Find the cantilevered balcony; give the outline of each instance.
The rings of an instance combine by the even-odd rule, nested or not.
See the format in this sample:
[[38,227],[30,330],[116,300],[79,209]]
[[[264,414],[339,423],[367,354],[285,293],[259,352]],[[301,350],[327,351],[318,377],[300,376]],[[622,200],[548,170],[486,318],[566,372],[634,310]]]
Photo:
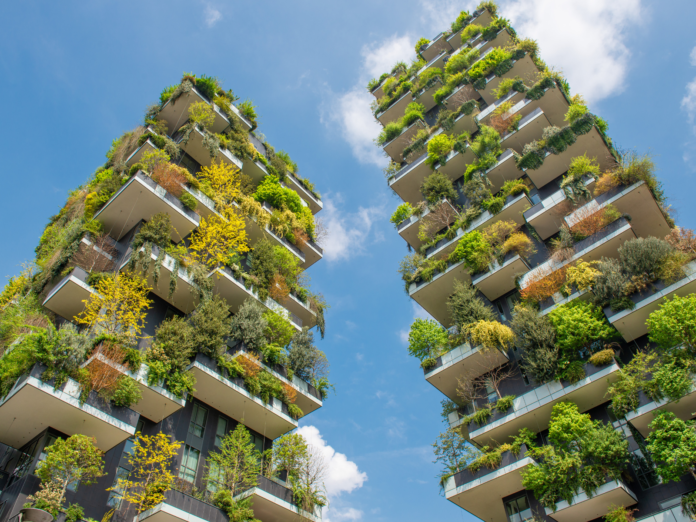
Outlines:
[[134,518],[133,522],[229,522],[229,517],[220,509],[199,499],[193,497],[181,492],[173,490],[164,492],[164,501],[152,508],[139,514]]
[[[490,121],[494,111],[500,107],[503,103],[510,103],[514,105],[509,112],[512,113],[518,113],[515,109],[520,101],[524,100],[524,93],[519,92],[511,89],[509,92],[499,99],[487,106],[477,115],[476,120],[480,125],[490,125]],[[521,107],[520,107],[520,113],[523,117],[536,107],[526,111]]]
[[[162,108],[157,117],[163,119],[167,122],[169,134],[186,122],[189,118],[189,108],[191,104],[198,102],[204,102],[209,103],[211,102],[194,87],[190,92],[182,94],[178,99],[173,102],[170,99]],[[211,128],[211,132],[220,133],[226,129],[230,124],[229,119],[217,105],[212,104],[215,116],[215,120]],[[251,130],[251,124],[242,116],[234,105],[230,104],[231,109],[239,119],[246,130]]]
[[[519,154],[521,154],[525,145],[535,140],[541,139],[544,128],[548,127],[550,123],[542,109],[538,107],[523,117],[521,119],[517,125],[517,129],[506,134],[502,137],[501,144],[503,148],[512,149]],[[513,117],[518,113],[511,111],[508,117]]]
[[516,113],[522,114],[523,116],[538,108],[542,110],[551,124],[561,128],[566,125],[565,116],[569,107],[569,102],[559,87],[554,86],[546,89],[541,97],[537,100],[532,100],[523,96],[518,102],[517,100],[511,110]]
[[[250,246],[254,245],[259,241],[265,238],[270,239],[275,245],[284,247],[297,258],[304,267],[306,260],[305,255],[302,250],[283,237],[278,236],[269,226],[262,227],[258,222],[256,218],[249,216],[245,216],[246,224],[245,228]],[[268,203],[264,202],[261,206],[270,216],[274,209]],[[238,204],[234,203],[235,207]]]
[[484,88],[478,91],[483,98],[485,102],[489,104],[494,102],[496,98],[493,92],[499,85],[502,80],[519,76],[526,84],[533,84],[540,78],[540,72],[528,54],[527,54],[518,60],[514,61],[513,66],[510,70],[501,76],[497,76],[492,73],[486,79],[486,84]]
[[560,293],[555,294],[550,298],[546,299],[539,303],[540,309],[539,311],[540,315],[546,315],[558,307],[576,300],[583,301],[589,300],[592,296],[592,293],[589,289],[579,290],[574,287],[572,292],[569,296],[564,296]]
[[595,493],[591,496],[583,491],[573,497],[570,503],[564,500],[557,502],[555,511],[545,507],[545,514],[558,522],[584,522],[601,518],[616,506],[630,507],[638,502],[636,495],[620,480],[612,480],[599,487]]
[[635,522],[691,522],[692,520],[689,516],[684,513],[679,502],[676,506],[656,512],[644,517],[637,518]]
[[309,304],[304,302],[298,297],[290,293],[282,302],[283,308],[287,310],[293,316],[300,319],[302,326],[310,328],[316,325],[317,318],[315,312],[310,308]]
[[519,179],[524,175],[524,171],[520,170],[515,163],[514,151],[511,149],[507,149],[497,158],[498,162],[486,171],[486,175],[491,183],[490,189],[493,194],[498,192],[506,181]]
[[445,326],[450,326],[451,320],[449,312],[447,308],[447,299],[452,292],[455,279],[463,282],[466,281],[471,281],[471,277],[464,265],[464,260],[448,266],[445,272],[436,273],[430,281],[424,281],[413,283],[409,286],[409,296],[412,298],[439,322]]
[[390,187],[405,201],[414,205],[421,201],[423,197],[420,189],[426,177],[432,174],[432,170],[425,162],[428,156],[426,152],[423,155],[397,172],[395,176],[389,180]]
[[482,520],[489,522],[509,522],[502,499],[516,492],[523,490],[522,483],[522,472],[528,467],[534,465],[534,460],[528,456],[526,446],[522,445],[520,452],[517,456],[510,451],[504,452],[501,457],[501,464],[495,471],[484,467],[475,472],[465,469],[448,478],[444,486],[446,498],[450,501]]
[[594,158],[598,163],[603,172],[615,165],[616,161],[609,148],[597,129],[594,127],[587,133],[576,137],[576,141],[560,154],[555,154],[547,153],[542,165],[537,169],[527,169],[526,173],[533,182],[539,189],[568,170],[572,158],[585,154],[590,158]]
[[225,370],[220,368],[214,360],[202,353],[198,353],[188,369],[193,372],[196,379],[196,390],[191,395],[237,421],[243,422],[245,426],[271,439],[275,439],[298,427],[297,421],[290,417],[287,405],[272,396],[269,403],[264,403],[262,399],[253,395],[245,388],[243,379],[225,375]]
[[510,251],[501,264],[496,261],[490,266],[488,271],[481,273],[472,276],[472,284],[478,288],[490,301],[494,300],[509,292],[515,288],[515,284],[517,277],[527,272],[529,267],[526,261],[518,255]]
[[459,214],[450,201],[445,199],[435,206],[432,210],[427,207],[421,216],[412,215],[397,226],[399,235],[414,249],[418,249],[423,243],[418,236],[420,224],[425,220],[430,219],[427,217],[434,213],[447,217],[449,222],[447,224],[451,225],[455,221]]
[[630,215],[632,228],[638,237],[650,237],[663,238],[670,232],[670,228],[657,202],[644,181],[640,181],[629,186],[620,186],[612,188],[565,217],[565,222],[571,227],[583,219],[609,205],[615,207],[620,213]]
[[472,348],[468,342],[436,358],[436,365],[432,368],[424,371],[426,380],[451,400],[459,400],[457,390],[459,379],[470,380],[477,378],[504,364],[509,360],[507,354],[497,349],[484,349],[480,346]]
[[149,139],[148,139],[140,146],[130,155],[126,161],[126,165],[129,167],[141,161],[145,155],[149,153],[153,153],[158,150],[155,144]]
[[[157,262],[160,252],[159,246],[153,246],[149,260],[145,261],[147,268],[145,275],[148,285],[153,293],[186,314],[192,313],[199,301],[199,289],[184,267],[179,267],[175,260],[170,255],[165,253],[162,260],[158,278],[155,284],[154,277]],[[124,270],[129,268],[133,251],[129,248],[119,269]],[[141,259],[147,255],[144,245],[139,251],[135,269],[142,270],[143,261]],[[170,291],[170,282],[172,278],[172,273],[176,270],[175,276],[177,281],[176,288],[172,294]]]
[[466,234],[475,230],[482,230],[487,228],[499,221],[513,221],[516,225],[521,226],[524,222],[523,214],[525,210],[531,206],[531,202],[525,193],[521,193],[516,195],[511,195],[506,198],[504,206],[498,213],[494,214],[487,210],[482,212],[480,216],[471,222],[465,231],[457,229],[456,236],[451,240],[446,238],[434,245],[426,249],[426,257],[436,257],[440,258],[449,255],[456,247],[459,240]]
[[456,150],[453,150],[449,153],[445,164],[438,163],[436,166],[436,170],[437,170],[445,175],[453,181],[462,176],[468,165],[476,161],[476,156],[467,143],[462,153]]
[[187,143],[183,144],[181,140],[183,135],[178,132],[174,135],[173,139],[180,144],[181,148],[203,167],[210,167],[213,162],[221,162],[231,167],[238,169],[243,169],[243,162],[228,150],[218,146],[215,157],[211,156],[211,152],[204,142],[205,134],[198,126],[190,133]]
[[219,267],[209,273],[208,278],[212,280],[214,292],[224,298],[227,302],[232,313],[235,313],[247,298],[251,297],[258,300],[269,309],[286,318],[297,330],[301,330],[303,326],[303,321],[269,297],[265,302],[261,302],[256,293],[251,289],[245,287],[243,280],[236,277],[230,268],[226,267]]
[[59,282],[49,293],[42,305],[60,316],[70,321],[85,309],[86,303],[95,291],[92,287],[86,284],[88,273],[79,267],[75,267],[69,274],[62,278]]
[[216,211],[215,202],[199,190],[192,187],[184,186],[184,189],[194,197],[197,202],[196,211],[199,215],[207,220],[211,218],[215,214],[219,215]]
[[615,258],[618,256],[617,249],[626,241],[636,237],[630,224],[623,216],[596,233],[576,243],[573,248],[575,253],[568,259],[562,261],[548,260],[526,274],[520,281],[520,287],[524,288],[537,281],[566,266],[581,260],[587,262],[599,260],[603,257]]
[[661,280],[654,282],[644,290],[633,294],[629,297],[634,304],[634,309],[615,312],[609,307],[604,308],[604,313],[609,321],[622,335],[626,341],[631,341],[648,333],[646,321],[651,313],[655,311],[667,300],[676,295],[683,297],[696,292],[696,261],[692,261],[683,267],[684,275],[681,279],[669,285]]
[[391,122],[396,121],[404,115],[406,107],[413,101],[413,97],[412,92],[408,91],[396,100],[385,110],[376,114],[375,116],[378,121],[384,126]]
[[[561,189],[557,191],[532,207],[524,213],[525,220],[534,228],[542,240],[545,240],[560,230],[561,225],[565,222],[564,218],[567,212],[572,206],[571,202],[567,198],[565,191]],[[584,184],[591,193],[594,189],[595,181],[593,177],[586,176],[584,180]]]
[[692,420],[696,411],[696,381],[684,396],[677,401],[673,401],[667,398],[657,401],[653,400],[642,391],[639,392],[639,405],[635,410],[628,413],[625,417],[643,436],[647,438],[651,431],[649,425],[655,418],[654,414],[659,410],[668,411],[675,414],[675,416],[683,420]]
[[[294,375],[289,379],[287,369],[279,365],[270,366],[262,362],[258,362],[261,366],[284,384],[294,389],[297,393],[295,403],[302,411],[304,416],[322,407],[323,403],[320,392],[313,386]],[[234,344],[230,342],[231,349],[228,352],[234,357],[245,355],[250,353],[242,342]]]
[[140,401],[136,404],[131,405],[131,409],[137,412],[142,416],[156,423],[160,422],[165,418],[184,407],[185,403],[185,399],[179,399],[166,389],[159,385],[150,386],[147,382],[148,366],[143,363],[137,372],[132,371],[126,367],[111,360],[102,353],[98,351],[81,366],[86,367],[95,362],[107,365],[118,372],[131,378],[136,381],[142,397]]
[[309,207],[313,215],[316,215],[323,207],[323,202],[304,186],[300,180],[292,173],[288,172],[285,181],[288,187],[295,191],[300,197]]
[[447,60],[450,55],[448,49],[443,49],[436,55],[425,64],[415,75],[416,81],[419,76],[426,71],[430,69],[437,68],[443,70],[445,66]]
[[535,432],[540,432],[547,428],[553,406],[562,401],[570,401],[577,404],[579,411],[585,412],[606,401],[605,396],[610,385],[616,378],[619,367],[613,360],[609,365],[598,367],[588,363],[584,365],[585,377],[574,384],[564,381],[554,381],[540,386],[516,398],[513,403],[512,411],[504,412],[495,411],[487,421],[481,426],[472,421],[468,426],[460,419],[449,423],[453,427],[460,427],[468,438],[479,446],[503,444],[516,435],[520,429],[527,428]]
[[437,77],[433,82],[429,82],[429,86],[425,87],[418,92],[414,94],[413,99],[416,102],[422,104],[427,112],[437,105],[434,96],[438,89],[443,88],[443,81]]
[[393,161],[400,163],[403,159],[402,152],[410,143],[412,139],[421,129],[425,129],[425,124],[422,120],[418,119],[402,131],[400,135],[396,137],[384,145],[383,150]]
[[295,502],[292,489],[286,487],[275,481],[259,475],[257,486],[233,498],[237,501],[251,497],[253,510],[256,518],[264,522],[317,522],[321,521],[321,507],[316,505],[314,514],[307,512],[299,508]]
[[106,204],[94,217],[103,223],[105,232],[118,241],[139,222],[143,220],[148,221],[157,213],[168,213],[172,225],[171,232],[173,241],[178,243],[198,226],[200,218],[198,214],[185,207],[178,199],[163,188],[142,171],[137,171],[126,183]]
[[481,34],[478,35],[468,41],[468,45],[473,49],[478,49],[481,54],[492,48],[504,48],[512,46],[514,43],[512,38],[507,28],[502,28],[491,40],[484,40]]
[[249,158],[244,161],[242,168],[242,173],[250,177],[255,187],[268,173],[268,170],[262,162],[255,160]]
[[30,372],[19,378],[7,396],[0,401],[0,418],[4,419],[0,432],[0,442],[19,449],[47,428],[51,427],[70,436],[77,433],[96,438],[96,446],[103,451],[108,451],[134,434],[139,414],[131,409],[114,406],[104,400],[95,392],[90,392],[86,401],[82,402],[80,397],[82,388],[75,380],[69,379],[59,387],[54,388],[54,380],[44,383],[41,378],[47,367],[37,362]]
[[464,84],[455,88],[453,92],[445,98],[442,102],[449,111],[454,111],[467,102],[471,100],[477,100],[479,96],[478,92],[469,84]]
[[449,51],[452,49],[445,36],[444,33],[439,33],[435,38],[421,48],[420,53],[421,57],[427,62],[432,60],[444,50]]
[[458,49],[464,45],[465,45],[472,41],[462,42],[461,37],[461,33],[468,25],[475,24],[484,27],[489,26],[493,19],[489,11],[484,9],[472,13],[472,19],[467,23],[458,31],[447,37],[447,41],[454,50]]
[[454,121],[454,125],[448,130],[442,130],[447,134],[453,136],[458,136],[465,132],[467,132],[472,135],[479,129],[475,118],[478,113],[478,107],[469,114],[465,114],[463,113],[456,117]]

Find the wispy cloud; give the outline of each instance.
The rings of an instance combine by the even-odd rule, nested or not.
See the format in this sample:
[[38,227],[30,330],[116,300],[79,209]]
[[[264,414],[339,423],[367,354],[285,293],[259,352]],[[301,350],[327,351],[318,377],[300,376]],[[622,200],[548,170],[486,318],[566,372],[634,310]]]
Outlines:
[[327,238],[323,241],[324,257],[328,262],[343,261],[349,260],[355,256],[364,255],[369,245],[383,240],[382,234],[373,227],[375,221],[384,217],[386,210],[384,205],[368,207],[359,207],[356,213],[346,212],[341,209],[342,196],[338,193],[334,195],[327,195],[324,199],[324,217],[328,233]]
[[[696,156],[696,77],[686,85],[686,92],[681,101],[681,108],[686,115],[688,123],[691,125],[691,130],[693,135],[691,139],[686,142],[685,146],[685,150],[683,154],[683,159],[692,171],[696,171],[696,167],[694,167],[694,160]],[[696,67],[696,47],[694,47],[691,52],[689,57],[691,65]]]
[[204,18],[205,22],[208,27],[212,27],[221,20],[222,16],[221,12],[210,4],[206,3],[204,10]]

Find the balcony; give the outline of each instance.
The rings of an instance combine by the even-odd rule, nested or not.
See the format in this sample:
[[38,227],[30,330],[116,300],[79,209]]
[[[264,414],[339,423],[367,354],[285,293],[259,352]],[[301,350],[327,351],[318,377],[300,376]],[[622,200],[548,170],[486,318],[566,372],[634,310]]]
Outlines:
[[594,127],[587,133],[576,137],[576,142],[568,147],[565,151],[558,155],[547,153],[543,163],[538,169],[529,169],[525,171],[536,187],[540,188],[567,171],[569,165],[572,158],[586,154],[588,157],[596,159],[600,167],[601,171],[605,171],[615,165],[616,161],[609,148],[597,129]]
[[112,237],[119,240],[139,222],[150,220],[154,214],[163,212],[169,215],[171,222],[172,240],[177,243],[193,231],[199,224],[200,218],[198,214],[185,207],[178,198],[169,193],[142,171],[139,171],[126,182],[126,184],[93,216],[104,224],[104,229]]
[[425,152],[424,154],[411,163],[403,167],[389,182],[390,187],[405,201],[415,205],[423,199],[420,188],[425,178],[433,172],[425,162],[428,156]]
[[445,495],[447,499],[478,518],[487,522],[509,522],[502,502],[503,498],[523,489],[522,484],[522,471],[535,463],[533,459],[527,455],[526,446],[522,445],[519,455],[514,455],[509,451],[502,453],[500,466],[495,470],[483,468],[475,472],[465,469],[448,478],[445,487]]
[[193,159],[203,167],[210,167],[213,161],[221,162],[231,167],[242,170],[243,168],[243,162],[226,149],[218,147],[216,156],[212,157],[210,151],[204,143],[205,134],[197,126],[190,134],[188,141],[185,145],[181,142],[182,135],[178,132],[172,137],[176,141],[186,153],[190,155]]
[[540,305],[540,315],[546,315],[555,309],[561,306],[577,299],[583,301],[589,300],[593,293],[588,288],[581,291],[575,289],[569,296],[565,297],[561,293],[554,294],[554,296],[539,303]]
[[[517,109],[520,101],[524,100],[524,94],[514,90],[510,90],[507,94],[484,108],[478,115],[476,119],[479,124],[486,125],[490,125],[490,121],[493,112],[503,104],[508,102],[514,104],[510,110],[510,113],[517,113]],[[524,107],[519,107],[520,113],[523,117],[534,109],[526,110],[525,112]]]
[[455,250],[459,240],[466,234],[475,230],[482,230],[490,226],[499,221],[513,221],[519,226],[524,225],[523,212],[532,205],[528,197],[524,192],[517,195],[511,195],[506,198],[505,205],[498,214],[493,214],[489,211],[483,211],[479,217],[472,221],[465,231],[458,229],[455,237],[450,240],[446,238],[434,245],[426,249],[426,257],[445,257]]
[[500,48],[505,48],[514,45],[512,38],[507,28],[502,28],[493,39],[487,41],[483,39],[481,35],[478,35],[470,40],[469,39],[468,45],[472,48],[478,49],[480,53],[484,53],[489,49],[497,47]]
[[425,124],[421,119],[417,120],[401,132],[401,134],[383,146],[383,150],[392,160],[398,163],[403,162],[402,152],[410,143],[419,130],[425,129]]
[[406,107],[413,101],[413,96],[410,91],[404,94],[385,110],[375,115],[376,119],[384,126],[391,122],[396,121],[404,115]]
[[421,216],[412,215],[397,226],[399,235],[411,246],[417,250],[423,243],[418,237],[420,224],[431,212],[438,212],[441,206],[446,206],[447,208],[441,211],[451,217],[448,224],[451,225],[456,219],[459,213],[453,205],[445,199],[437,205],[437,207],[432,211],[427,207]]
[[147,383],[148,365],[142,364],[137,372],[130,371],[128,368],[111,360],[100,352],[98,352],[88,359],[82,366],[86,367],[95,360],[109,366],[124,375],[126,375],[136,381],[140,390],[142,397],[138,403],[131,406],[131,409],[137,412],[142,416],[156,423],[158,423],[185,406],[185,399],[179,399],[166,389],[159,385],[149,386]]
[[[287,373],[287,369],[281,365],[277,364],[272,367],[263,362],[258,363],[267,371],[282,382],[293,388],[297,393],[295,404],[302,410],[304,415],[306,415],[322,407],[323,403],[320,392],[313,386],[294,375],[289,379]],[[228,352],[234,357],[241,355],[250,353],[246,348],[243,342],[235,345],[228,344],[231,348]]]
[[486,171],[486,175],[491,183],[490,189],[493,194],[498,192],[506,181],[519,179],[524,175],[524,171],[520,170],[515,163],[514,151],[511,149],[507,149],[499,156],[496,164]]
[[504,364],[509,360],[507,354],[497,349],[484,350],[479,346],[472,348],[468,342],[444,354],[437,358],[435,367],[424,371],[426,380],[451,400],[459,400],[457,393],[458,379],[472,380]]
[[490,301],[494,300],[509,292],[515,288],[515,282],[517,277],[527,272],[529,269],[527,262],[518,255],[513,255],[511,251],[505,258],[503,263],[499,264],[496,260],[486,272],[472,276],[472,284],[478,288]]
[[427,62],[427,64],[420,69],[415,75],[416,80],[422,73],[430,69],[437,68],[443,70],[445,66],[447,60],[450,55],[449,53],[450,49],[444,49]]
[[627,507],[637,503],[637,496],[622,482],[618,480],[612,480],[599,487],[592,497],[584,492],[575,495],[570,503],[564,500],[557,502],[555,511],[545,507],[545,514],[558,522],[584,522],[601,518],[614,506],[622,506]]
[[427,62],[431,61],[443,51],[449,51],[452,49],[445,36],[444,33],[440,33],[428,44],[427,44],[421,49],[420,54],[423,59]]
[[310,328],[316,325],[316,320],[317,320],[315,312],[310,308],[309,304],[301,301],[297,296],[290,293],[282,302],[283,308],[288,311],[291,315],[300,319],[302,326]]
[[458,31],[449,36],[447,40],[451,47],[456,50],[462,46],[461,35],[462,30],[468,25],[475,24],[486,27],[491,23],[493,19],[490,13],[487,9],[482,9],[481,11],[472,13],[473,18]]
[[[245,216],[245,228],[250,246],[254,245],[259,241],[265,238],[270,239],[275,245],[284,247],[300,261],[304,265],[306,261],[305,255],[302,250],[283,237],[278,236],[268,225],[265,227],[260,226],[255,217]],[[274,209],[268,203],[264,202],[261,207],[270,215]],[[235,201],[234,206],[238,206]]]
[[288,172],[285,181],[287,183],[288,187],[295,191],[300,197],[309,207],[313,215],[316,215],[323,207],[323,202],[307,189],[297,177],[292,173]]
[[572,385],[566,381],[546,383],[516,398],[513,404],[512,412],[495,412],[484,425],[480,426],[473,422],[466,426],[461,419],[451,422],[451,427],[461,427],[470,440],[480,446],[502,444],[516,435],[520,429],[527,428],[537,433],[548,428],[551,412],[554,405],[562,401],[570,401],[576,403],[580,412],[585,412],[605,402],[605,396],[610,385],[616,378],[617,373],[620,369],[616,361],[603,367],[597,367],[589,363],[584,365],[586,377]]
[[148,138],[143,144],[130,155],[126,161],[126,165],[129,167],[141,161],[144,155],[148,153],[153,153],[159,149]]
[[638,518],[635,522],[691,522],[691,518],[683,513],[680,503],[679,502],[676,506],[654,513],[648,516]]
[[478,109],[474,109],[474,111],[468,115],[463,113],[456,117],[454,121],[454,125],[451,129],[444,131],[446,134],[453,136],[459,136],[462,132],[467,132],[472,135],[479,129],[475,118],[478,113]]
[[[194,87],[190,92],[182,94],[175,102],[169,101],[164,105],[158,115],[158,117],[165,120],[168,125],[168,130],[170,134],[189,120],[189,108],[192,103],[199,102],[204,102],[209,103],[211,102]],[[220,133],[226,129],[230,124],[228,117],[224,114],[222,110],[214,104],[212,104],[215,115],[215,120],[210,130],[215,133]],[[247,130],[251,130],[251,124],[242,116],[234,105],[230,104],[233,112],[237,115],[243,126]]]
[[188,186],[184,186],[184,189],[194,197],[197,202],[196,211],[199,215],[207,220],[211,218],[214,214],[220,216],[216,210],[215,202],[199,190]]
[[424,88],[420,91],[415,94],[413,98],[414,101],[421,104],[425,107],[425,111],[427,112],[437,105],[436,101],[434,99],[434,95],[443,85],[442,80],[436,78],[435,80],[431,82],[429,87]]
[[464,84],[459,86],[448,96],[443,101],[444,106],[449,110],[454,111],[467,102],[471,100],[475,100],[479,98],[478,92],[469,84]]
[[246,159],[243,163],[242,169],[242,173],[250,177],[255,187],[268,173],[268,172],[264,164],[257,160],[250,159]]
[[690,420],[694,418],[694,412],[696,412],[696,386],[692,385],[690,391],[676,402],[666,398],[658,401],[656,401],[649,397],[642,391],[639,392],[639,406],[635,410],[628,413],[625,417],[643,436],[647,438],[651,431],[649,425],[654,419],[654,413],[660,410],[672,412],[677,417],[683,420]]
[[496,98],[493,92],[498,86],[501,80],[518,76],[526,81],[526,83],[533,83],[537,81],[539,76],[539,71],[529,55],[527,54],[514,62],[511,70],[499,77],[494,74],[489,75],[486,79],[486,86],[482,89],[478,91],[486,103],[490,104],[494,102]]
[[[650,237],[663,238],[670,232],[670,228],[659,206],[644,181],[640,181],[632,185],[615,187],[597,197],[564,218],[565,222],[571,227],[589,215],[609,205],[614,206],[620,213],[630,215],[632,228],[638,237]],[[635,211],[640,208],[640,212]]]
[[511,91],[506,95],[485,109],[479,116],[479,123],[488,124],[491,113],[501,104],[508,101],[514,103],[510,112],[524,116],[537,109],[541,109],[549,120],[550,124],[563,128],[566,124],[565,117],[569,104],[562,91],[556,87],[552,87],[546,89],[540,99],[536,100],[527,99],[524,94]]
[[670,285],[661,280],[654,282],[644,291],[635,293],[629,296],[636,307],[632,310],[625,310],[617,312],[612,311],[610,306],[604,309],[604,313],[609,321],[622,335],[626,341],[631,341],[648,333],[646,323],[649,314],[657,310],[667,299],[676,295],[683,297],[696,292],[696,261],[692,261],[684,266],[685,277]]
[[173,490],[169,490],[164,493],[165,500],[153,508],[143,512],[135,517],[133,522],[229,522],[228,516],[220,509],[212,505],[181,492]]
[[216,362],[204,354],[198,353],[188,369],[192,371],[196,379],[194,397],[232,418],[243,423],[249,428],[273,440],[298,427],[297,421],[291,418],[286,405],[272,396],[268,404],[263,402],[259,397],[253,396],[245,389],[243,379],[223,375],[224,370],[218,367]]
[[[521,154],[525,145],[542,137],[543,130],[550,125],[549,121],[542,109],[538,107],[526,115],[519,121],[517,129],[503,136],[501,144],[504,148],[512,149],[516,152]],[[512,111],[509,115],[513,116],[518,113]]]
[[106,452],[127,439],[134,434],[139,414],[128,408],[116,407],[105,401],[95,392],[91,392],[84,403],[80,401],[81,387],[75,380],[69,379],[58,388],[54,388],[54,381],[42,382],[41,376],[47,368],[37,362],[30,372],[19,378],[12,389],[4,399],[0,400],[0,417],[6,420],[0,431],[0,442],[19,449],[47,428],[51,427],[69,436],[78,433],[95,438],[97,447]]
[[[535,205],[524,213],[526,222],[533,226],[542,240],[546,240],[551,236],[559,231],[561,226],[565,221],[564,216],[572,204],[567,198],[566,194],[563,190],[559,190]],[[587,176],[583,182],[590,192],[594,191],[595,182],[594,178]]]
[[451,322],[450,316],[447,307],[447,299],[452,293],[453,285],[455,280],[463,281],[470,281],[471,277],[464,265],[464,261],[459,262],[448,266],[445,272],[438,273],[429,281],[423,281],[416,283],[412,283],[409,287],[409,296],[413,299],[439,322],[446,327],[450,326]]
[[[145,275],[148,285],[153,293],[186,314],[192,313],[199,301],[199,292],[198,288],[189,275],[185,268],[178,267],[176,261],[170,255],[165,253],[162,263],[157,283],[154,282],[155,265],[161,248],[153,245],[150,257],[148,270]],[[126,269],[134,252],[129,248],[120,267],[120,271]],[[170,296],[170,279],[176,266],[176,276],[177,282],[175,291]],[[136,266],[136,270],[141,270],[141,264],[139,261]],[[139,252],[145,254],[145,247],[141,247]]]
[[542,278],[565,266],[569,265],[581,260],[587,262],[599,260],[603,257],[616,258],[618,248],[626,241],[636,237],[630,223],[624,218],[620,218],[596,233],[575,244],[574,248],[575,254],[569,259],[561,261],[548,260],[526,274],[520,281],[520,288],[525,288],[534,281]]
[[[213,283],[213,291],[218,294],[226,300],[232,313],[235,313],[247,298],[252,297],[258,300],[258,297],[254,291],[245,287],[243,280],[236,278],[231,270],[227,267],[219,267],[209,273],[208,278],[212,279]],[[302,329],[303,324],[302,320],[274,301],[269,297],[263,305],[289,320],[290,322],[298,331]]]
[[236,501],[251,497],[255,517],[264,522],[319,522],[321,518],[321,507],[315,506],[315,513],[309,513],[299,508],[296,504],[293,497],[293,491],[277,482],[259,475],[257,486],[233,498]]
[[86,282],[89,273],[78,267],[74,267],[70,274],[66,275],[49,293],[47,297],[43,302],[43,306],[65,319],[71,321],[85,309],[86,303],[95,291]]
[[449,153],[445,164],[437,164],[435,168],[453,181],[461,177],[470,163],[476,162],[476,157],[468,144],[466,144],[466,148],[461,152],[454,150]]

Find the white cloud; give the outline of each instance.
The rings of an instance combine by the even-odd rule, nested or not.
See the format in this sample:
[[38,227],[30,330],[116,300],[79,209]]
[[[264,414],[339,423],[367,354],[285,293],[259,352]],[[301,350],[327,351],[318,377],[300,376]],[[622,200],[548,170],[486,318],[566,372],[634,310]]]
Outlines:
[[693,124],[696,116],[696,78],[686,85],[686,92],[685,96],[681,99],[681,107],[685,112],[687,116],[689,123]]
[[366,472],[361,472],[355,462],[348,460],[346,455],[335,451],[335,449],[327,444],[320,433],[319,429],[313,426],[302,426],[296,431],[305,438],[308,444],[316,449],[323,458],[326,465],[325,486],[331,508],[324,508],[322,516],[324,522],[334,522],[346,520],[358,520],[362,518],[363,512],[345,504],[340,498],[343,493],[348,494],[361,487],[368,478]]
[[325,196],[324,201],[325,223],[329,233],[321,245],[324,250],[324,258],[329,262],[349,259],[355,256],[364,254],[368,245],[372,242],[380,241],[381,235],[372,229],[374,222],[385,215],[385,206],[361,207],[354,213],[343,212],[336,206],[342,202],[340,193],[333,196]]
[[409,61],[416,57],[414,52],[415,39],[408,35],[399,36],[395,34],[378,43],[374,42],[363,46],[361,50],[361,54],[364,60],[361,76],[367,76],[368,78],[379,77],[382,73],[387,72],[399,61]]
[[[692,134],[696,137],[696,78],[686,85],[686,93],[681,101],[681,109],[686,113],[687,121],[692,127]],[[692,171],[696,171],[693,160],[695,155],[696,147],[696,141],[692,138],[685,143],[686,150],[683,154],[683,160]],[[690,54],[690,61],[691,65],[696,66],[696,47],[694,47]]]
[[210,4],[206,4],[204,11],[204,16],[206,24],[210,27],[214,26],[217,22],[221,20],[222,16],[221,12]]
[[691,52],[690,55],[690,61],[691,65],[696,66],[696,47],[694,47]]

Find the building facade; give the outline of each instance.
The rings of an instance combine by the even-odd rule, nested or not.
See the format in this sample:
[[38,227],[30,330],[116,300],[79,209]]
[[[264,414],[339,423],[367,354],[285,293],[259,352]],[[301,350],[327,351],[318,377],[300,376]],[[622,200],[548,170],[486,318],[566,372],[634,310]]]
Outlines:
[[[0,517],[2,521],[33,518],[23,507],[41,486],[37,470],[54,441],[78,434],[89,436],[103,453],[104,473],[93,485],[70,484],[57,518],[64,518],[67,506],[76,502],[84,509],[84,519],[226,521],[230,512],[213,503],[208,459],[241,422],[247,429],[252,452],[266,461],[275,441],[297,428],[298,419],[320,408],[330,386],[325,355],[313,345],[313,330],[324,335],[323,298],[303,285],[302,273],[322,258],[314,215],[323,208],[320,197],[286,152],[277,151],[254,132],[256,113],[250,102],[238,102],[232,91],[224,91],[215,77],[185,75],[180,83],[164,89],[159,103],[147,109],[144,124],[114,140],[105,164],[81,187],[72,192],[64,208],[50,221],[37,248],[36,266],[13,278],[2,295],[3,351],[2,360]],[[129,458],[140,434],[148,436],[164,433],[180,445],[170,467],[175,479],[161,503],[142,513],[120,498],[119,482],[134,470]],[[265,522],[321,518],[322,484],[313,484],[309,497],[300,498],[287,470],[278,470],[265,462],[254,486],[233,490],[233,503],[251,497],[254,518]]]
[[566,80],[542,61],[536,42],[519,36],[491,2],[484,2],[472,13],[462,12],[448,29],[431,40],[419,39],[411,64],[401,62],[367,86],[375,98],[372,111],[383,128],[377,142],[391,162],[385,173],[390,188],[403,200],[391,220],[410,251],[400,266],[406,293],[430,314],[434,320],[416,320],[410,330],[409,351],[420,360],[426,380],[444,394],[443,415],[447,427],[435,444],[437,460],[444,466],[440,485],[447,499],[486,522],[541,520],[565,522],[652,520],[686,520],[693,511],[693,454],[676,470],[678,446],[665,443],[668,429],[693,437],[693,338],[683,333],[696,318],[686,312],[695,301],[693,233],[675,226],[649,157],[618,153],[607,133],[607,123],[590,112],[582,97],[572,93]]

